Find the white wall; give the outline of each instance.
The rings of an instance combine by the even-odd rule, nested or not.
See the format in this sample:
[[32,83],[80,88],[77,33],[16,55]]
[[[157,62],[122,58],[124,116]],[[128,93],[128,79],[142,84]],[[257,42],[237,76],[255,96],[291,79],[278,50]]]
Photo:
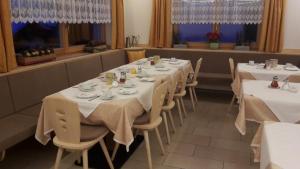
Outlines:
[[[140,36],[139,44],[148,44],[149,38],[151,20],[152,10],[152,0],[124,0],[125,16],[125,36],[136,35]],[[300,4],[300,0],[287,0],[286,12],[285,19],[284,42],[284,49],[300,49],[300,9],[299,11]]]
[[152,7],[152,0],[124,0],[125,20],[125,36],[130,36],[132,35],[139,36],[139,44],[148,44],[149,40],[150,27],[151,23]]
[[285,25],[284,49],[300,49],[300,0],[287,0],[286,12],[285,21]]

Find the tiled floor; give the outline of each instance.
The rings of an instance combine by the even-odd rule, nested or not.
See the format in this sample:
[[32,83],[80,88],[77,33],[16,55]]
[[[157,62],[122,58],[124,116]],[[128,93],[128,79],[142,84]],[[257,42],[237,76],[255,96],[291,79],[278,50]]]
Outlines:
[[[180,128],[176,111],[174,114],[177,126],[177,131],[171,135],[171,144],[167,146],[164,129],[161,124],[160,130],[165,144],[166,154],[162,157],[154,131],[150,135],[150,142],[153,164],[155,169],[258,169],[260,165],[251,163],[252,154],[249,146],[257,126],[250,123],[246,136],[241,136],[234,126],[234,122],[237,111],[237,105],[229,116],[226,112],[230,99],[230,95],[210,93],[199,93],[200,97],[196,113],[190,112],[184,121],[184,125]],[[8,150],[8,157],[4,162],[0,163],[0,169],[49,169],[53,165],[56,153],[56,148],[52,146],[43,147],[39,145],[34,145],[28,148],[19,146],[13,149],[10,155]],[[136,151],[130,158],[123,167],[123,169],[148,169],[145,146],[143,142]],[[73,166],[71,162],[75,159],[75,155],[68,155],[63,161],[62,168],[69,169],[79,169],[80,167]],[[187,107],[190,107],[188,100],[186,100]],[[17,152],[21,149],[20,153]]]

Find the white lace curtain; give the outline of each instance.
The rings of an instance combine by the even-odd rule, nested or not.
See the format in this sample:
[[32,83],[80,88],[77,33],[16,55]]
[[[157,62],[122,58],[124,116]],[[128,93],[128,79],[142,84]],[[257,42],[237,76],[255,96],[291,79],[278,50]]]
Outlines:
[[111,22],[111,4],[110,0],[11,0],[11,5],[12,21],[17,23],[20,22],[24,23],[29,22],[29,23],[36,22],[48,22],[71,23],[107,23]]
[[220,23],[222,24],[227,23],[236,24],[256,24],[261,23],[263,15],[264,5],[264,0],[172,0],[172,24],[195,24],[216,23]]

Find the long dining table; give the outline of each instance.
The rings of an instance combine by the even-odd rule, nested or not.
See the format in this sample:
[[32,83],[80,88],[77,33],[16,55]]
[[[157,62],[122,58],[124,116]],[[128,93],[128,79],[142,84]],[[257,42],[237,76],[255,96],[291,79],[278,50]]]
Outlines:
[[[180,83],[186,83],[185,78],[188,74],[194,72],[190,60],[181,60],[177,59],[175,63],[169,59],[161,59],[160,66],[163,65],[163,69],[153,65],[146,59],[143,59],[138,61],[110,70],[101,74],[97,77],[68,88],[57,93],[47,96],[51,98],[55,95],[76,103],[81,115],[81,121],[83,124],[96,125],[104,125],[114,134],[113,139],[117,142],[126,146],[128,150],[130,145],[134,140],[132,129],[132,126],[135,119],[151,109],[152,103],[152,94],[155,87],[162,81],[169,80],[172,78],[177,78]],[[105,82],[102,77],[108,72],[114,73],[120,76],[120,71],[125,70],[130,70],[134,69],[137,70],[140,66],[145,73],[151,77],[149,78],[138,78],[135,73],[128,72],[126,81],[130,81],[134,86],[134,93],[123,92],[127,90],[122,84],[113,87]],[[52,112],[46,112],[44,108],[48,105],[43,102],[38,121],[35,137],[41,144],[47,144],[51,138],[51,132],[53,131],[54,127],[51,122],[54,118]],[[95,90],[88,92],[83,92],[79,90],[80,85],[93,86]],[[102,95],[109,90],[113,97],[111,100],[101,99],[101,95]],[[85,96],[90,95],[94,96],[92,99],[79,97],[80,96]],[[152,77],[154,81],[151,80]]]

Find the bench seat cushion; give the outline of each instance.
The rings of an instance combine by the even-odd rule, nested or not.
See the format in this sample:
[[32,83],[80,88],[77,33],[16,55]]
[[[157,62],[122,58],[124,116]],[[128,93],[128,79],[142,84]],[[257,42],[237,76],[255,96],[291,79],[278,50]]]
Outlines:
[[128,63],[128,59],[126,55],[124,50],[114,50],[116,51],[111,51],[101,54],[103,69],[103,71],[107,71],[114,68],[124,65]]
[[57,63],[59,64],[54,64],[31,70],[9,75],[8,78],[11,89],[13,99],[16,113],[30,107],[36,105],[40,103],[44,97],[59,91],[68,87],[68,80],[65,63]]
[[3,77],[5,76],[1,77],[0,78],[0,109],[1,107],[0,114],[0,118],[1,118],[8,115],[13,113],[14,111],[12,102],[12,98],[11,96],[9,87],[7,77]]
[[42,103],[39,103],[39,104],[32,106],[29,107],[18,112],[20,114],[30,116],[37,118],[38,118],[39,114],[41,110]]
[[90,55],[92,56],[87,56],[74,59],[66,62],[69,80],[70,86],[72,86],[87,80],[97,77],[102,71],[102,66],[101,59],[99,55]]
[[4,150],[26,139],[34,134],[36,126],[37,120],[35,117],[25,116],[27,115],[16,114],[14,114],[7,117],[0,119],[0,151]]

